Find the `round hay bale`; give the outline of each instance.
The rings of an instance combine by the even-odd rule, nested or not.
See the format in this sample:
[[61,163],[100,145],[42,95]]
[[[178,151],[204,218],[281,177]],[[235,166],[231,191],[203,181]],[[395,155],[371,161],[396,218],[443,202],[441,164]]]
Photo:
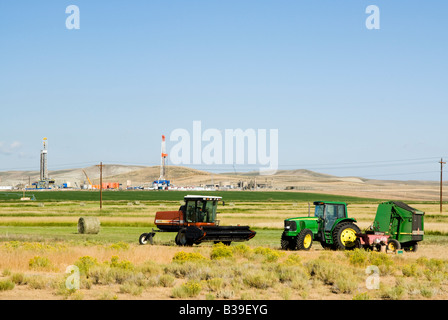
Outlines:
[[78,233],[81,234],[98,234],[100,230],[100,221],[95,217],[80,217],[78,221]]

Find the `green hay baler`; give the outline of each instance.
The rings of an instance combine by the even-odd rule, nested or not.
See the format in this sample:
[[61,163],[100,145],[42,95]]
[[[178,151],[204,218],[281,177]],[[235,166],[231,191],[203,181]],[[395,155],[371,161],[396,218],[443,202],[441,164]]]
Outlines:
[[418,247],[418,242],[423,241],[424,231],[424,212],[411,207],[403,202],[395,201],[382,202],[378,207],[371,231],[384,233],[385,235],[389,235],[389,239],[395,239],[394,244],[399,247],[394,250],[403,249],[406,251],[416,251]]

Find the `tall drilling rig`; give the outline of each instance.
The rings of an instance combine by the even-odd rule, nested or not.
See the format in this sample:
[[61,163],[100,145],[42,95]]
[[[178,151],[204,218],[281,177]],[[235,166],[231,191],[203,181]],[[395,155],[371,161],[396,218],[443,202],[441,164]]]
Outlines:
[[40,180],[36,183],[37,188],[42,189],[48,189],[50,186],[50,184],[54,184],[54,180],[49,179],[48,175],[47,162],[47,153],[48,155],[47,146],[47,137],[43,138],[43,149],[41,150],[40,157]]
[[166,148],[165,137],[166,136],[162,135],[161,152],[161,162],[160,175],[159,180],[165,180],[166,170],[165,166],[166,164],[166,159],[168,155],[166,152]]
[[156,188],[161,189],[165,189],[170,185],[170,181],[166,179],[166,159],[168,155],[166,152],[166,146],[165,137],[166,136],[162,135],[161,152],[161,159],[160,174],[159,179],[154,181],[153,183]]
[[40,181],[43,181],[48,180],[47,163],[47,137],[43,138],[43,149],[41,150],[40,157]]

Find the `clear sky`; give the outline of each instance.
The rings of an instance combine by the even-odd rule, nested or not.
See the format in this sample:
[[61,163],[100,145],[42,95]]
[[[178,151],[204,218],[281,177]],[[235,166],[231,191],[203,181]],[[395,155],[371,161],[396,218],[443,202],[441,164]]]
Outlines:
[[[192,132],[193,121],[201,121],[202,129],[278,129],[279,169],[307,169],[336,175],[388,179],[439,179],[440,157],[448,158],[448,21],[448,1],[378,0],[313,0],[207,0],[81,1],[77,0],[13,1],[0,0],[0,170],[38,170],[43,136],[48,138],[48,170],[55,170],[104,163],[155,165],[160,164],[160,141],[162,133],[167,135],[167,151],[175,144],[168,139],[173,130],[182,128]],[[380,30],[366,29],[366,7],[375,4],[380,10]],[[66,29],[68,5],[77,5],[80,11],[80,29]],[[224,172],[254,169],[254,166],[202,165],[195,168]]]

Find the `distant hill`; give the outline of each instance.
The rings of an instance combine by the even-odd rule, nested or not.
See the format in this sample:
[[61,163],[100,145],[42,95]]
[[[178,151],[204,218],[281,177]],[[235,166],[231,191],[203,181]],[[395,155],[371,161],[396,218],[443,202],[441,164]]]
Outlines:
[[[306,192],[336,194],[376,198],[430,200],[437,201],[439,193],[439,183],[434,181],[399,181],[367,179],[358,177],[340,177],[316,172],[304,169],[286,170],[278,170],[274,175],[260,175],[258,171],[233,173],[213,173],[180,166],[167,166],[165,178],[171,181],[174,186],[196,186],[215,185],[219,186],[242,185],[252,190],[264,189],[275,190],[289,190],[299,192]],[[106,164],[103,169],[103,182],[119,182],[125,188],[128,182],[133,186],[150,186],[154,180],[159,179],[160,171],[160,166],[141,166]],[[67,182],[73,187],[79,187],[84,184],[88,184],[87,176],[93,184],[99,184],[100,172],[98,166],[89,166],[91,167],[49,171],[50,178],[55,180],[56,186]],[[0,186],[19,186],[35,182],[39,179],[39,171],[10,171],[8,172],[0,172]]]
[[[54,179],[56,184],[60,184],[68,182],[73,186],[76,184],[80,185],[88,182],[87,176],[94,184],[99,183],[100,173],[98,166],[89,166],[91,167],[49,171],[49,178]],[[4,186],[8,185],[15,186],[22,184],[27,184],[40,180],[39,171],[9,171],[7,172],[0,172],[0,185]],[[111,165],[106,165],[103,169],[103,178],[119,174],[123,174],[135,171],[145,167],[139,166]]]

